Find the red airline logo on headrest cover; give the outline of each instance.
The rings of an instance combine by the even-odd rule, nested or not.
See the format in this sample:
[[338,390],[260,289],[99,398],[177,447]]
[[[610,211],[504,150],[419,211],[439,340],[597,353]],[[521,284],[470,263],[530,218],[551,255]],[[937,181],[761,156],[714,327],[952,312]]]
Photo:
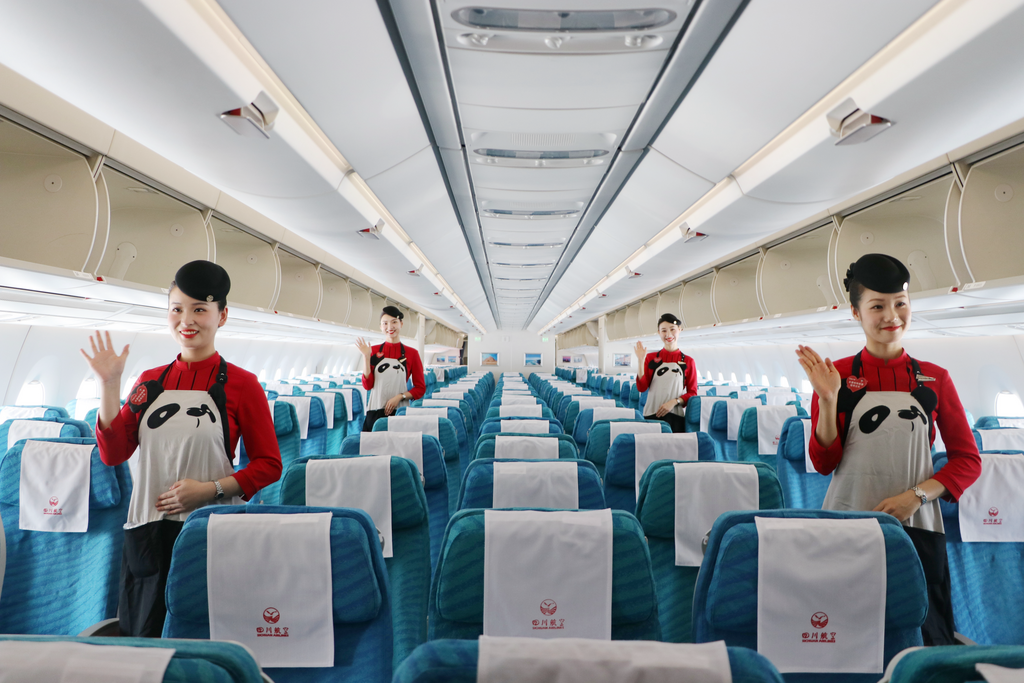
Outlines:
[[867,381],[865,378],[853,376],[851,376],[846,379],[847,386],[851,391],[855,392],[861,390],[867,386]]

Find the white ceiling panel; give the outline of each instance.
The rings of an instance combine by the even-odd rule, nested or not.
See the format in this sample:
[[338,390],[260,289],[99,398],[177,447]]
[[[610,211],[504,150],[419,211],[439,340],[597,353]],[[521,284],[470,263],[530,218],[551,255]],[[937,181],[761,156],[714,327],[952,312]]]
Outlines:
[[536,169],[524,168],[512,168],[475,164],[471,164],[470,168],[475,184],[482,188],[498,188],[515,191],[561,191],[582,190],[592,194],[606,171],[606,166],[600,166],[576,168],[540,168]]
[[[628,128],[636,112],[636,105],[589,109],[509,108],[461,103],[459,108],[462,123],[467,131],[484,131],[532,134],[600,134],[613,133],[619,135]],[[466,138],[472,140],[471,133]]]
[[488,223],[500,223],[501,230],[493,228],[489,226],[484,229],[485,242],[505,242],[515,244],[527,243],[532,244],[538,243],[565,242],[571,233],[572,225],[555,229],[550,226],[565,225],[568,221],[552,221],[492,220]]
[[293,0],[283,12],[280,3],[269,0],[220,0],[220,4],[257,50],[361,176],[368,179],[408,158],[429,143],[420,115],[376,4],[369,2],[326,2],[322,0]]
[[493,53],[463,49],[449,49],[448,53],[458,102],[485,106],[531,109],[577,109],[619,107],[640,104],[648,93],[667,54],[661,50],[627,54],[597,55],[548,55]]
[[724,178],[936,3],[937,0],[908,0],[896,3],[886,0],[858,0],[855,11],[848,3],[813,0],[752,0],[696,83],[654,143],[654,147],[678,163],[715,183]]
[[713,187],[712,183],[682,167],[653,149],[643,159],[618,196],[614,206],[622,204],[638,215],[649,217],[659,226],[658,231],[664,228]]
[[0,31],[0,61],[22,75],[215,186],[257,195],[302,197],[320,194],[334,189],[277,135],[268,140],[238,136],[216,115],[245,103],[140,3],[109,5],[66,0],[49,3],[4,3]]
[[896,124],[865,144],[836,147],[834,138],[825,134],[819,135],[814,145],[795,158],[792,162],[753,188],[744,188],[749,195],[777,201],[834,201],[850,196],[942,155],[1024,116],[1024,52],[1020,38],[1024,33],[1024,9],[1019,9],[878,103],[865,104],[872,113],[891,119]]
[[828,208],[830,202],[804,203],[787,203],[766,201],[747,196],[740,196],[733,202],[722,209],[707,221],[693,226],[705,234],[732,238],[743,237],[753,241],[763,238],[773,233],[812,217]]

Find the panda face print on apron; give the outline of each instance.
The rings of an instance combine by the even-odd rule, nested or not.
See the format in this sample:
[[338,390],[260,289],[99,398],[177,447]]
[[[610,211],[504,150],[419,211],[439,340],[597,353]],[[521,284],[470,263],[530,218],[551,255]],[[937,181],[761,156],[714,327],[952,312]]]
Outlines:
[[[137,388],[129,403],[140,393],[146,399],[140,410],[139,435],[139,463],[126,525],[128,529],[164,519],[182,521],[188,516],[184,513],[170,515],[156,510],[156,500],[175,482],[186,479],[208,482],[235,474],[227,454],[228,427],[224,413],[223,384],[220,378],[226,379],[226,364],[223,360],[217,382],[210,391],[162,390],[166,369],[159,381],[146,383]],[[221,504],[238,504],[242,500],[224,498]]]
[[[401,353],[399,359],[388,358],[383,356],[383,343],[378,351],[371,358],[374,381],[373,388],[370,393],[368,411],[384,409],[385,405],[390,398],[407,391],[407,376],[405,345],[399,344]],[[408,405],[410,401],[403,399],[399,405],[399,407]]]
[[[842,460],[835,470],[822,509],[872,511],[882,500],[901,494],[934,475],[931,456],[932,412],[937,402],[936,394],[922,383],[920,369],[916,361],[911,360],[917,386],[912,392],[869,392],[860,374],[861,366],[859,353],[854,362],[853,374],[844,381],[838,400],[840,411],[846,413],[845,436]],[[903,524],[912,528],[944,533],[938,499],[924,505]]]
[[[648,367],[653,368],[653,373],[644,410],[645,417],[655,415],[662,404],[681,396],[686,392],[685,381],[685,361],[663,361],[661,357],[662,352],[660,350],[648,363]],[[676,405],[670,412],[683,417],[685,410],[683,406]]]

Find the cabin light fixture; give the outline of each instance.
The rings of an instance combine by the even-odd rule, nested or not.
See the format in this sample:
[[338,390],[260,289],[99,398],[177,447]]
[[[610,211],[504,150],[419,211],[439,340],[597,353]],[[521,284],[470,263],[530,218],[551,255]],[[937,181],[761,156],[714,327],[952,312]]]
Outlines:
[[628,278],[631,279],[636,279],[642,277],[642,273],[630,270]]
[[707,238],[708,235],[700,232],[684,223],[680,227],[683,237],[684,243],[695,242],[701,241]]
[[670,24],[677,16],[674,11],[660,8],[647,8],[612,10],[576,10],[572,11],[558,10],[501,8],[470,6],[456,9],[451,16],[458,23],[474,29],[503,31],[544,32],[550,33],[650,31]]
[[265,92],[261,91],[252,103],[221,113],[218,117],[241,136],[269,139],[269,133],[273,129],[279,109]]
[[834,145],[851,145],[866,142],[892,126],[893,122],[884,118],[861,110],[856,104],[852,98],[848,98],[825,115],[832,135],[838,139]]
[[357,234],[361,237],[375,240],[379,240],[379,237],[385,224],[384,219],[379,219],[375,224],[367,228],[357,231]]

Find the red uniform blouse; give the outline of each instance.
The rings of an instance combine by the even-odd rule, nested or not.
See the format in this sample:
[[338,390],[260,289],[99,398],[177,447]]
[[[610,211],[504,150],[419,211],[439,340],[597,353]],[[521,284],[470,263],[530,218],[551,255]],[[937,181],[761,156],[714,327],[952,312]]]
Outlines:
[[673,362],[680,363],[685,362],[684,380],[686,391],[681,396],[684,407],[691,396],[697,395],[698,382],[695,363],[692,357],[686,356],[681,350],[669,351],[662,349],[646,355],[643,368],[644,372],[642,376],[638,375],[636,382],[637,390],[642,393],[649,388],[653,377],[654,370],[651,366],[651,361],[660,354],[661,362]]
[[[250,465],[232,474],[241,487],[243,499],[249,499],[259,490],[279,479],[283,469],[272,417],[269,411],[265,392],[255,375],[228,362],[225,389],[227,417],[231,433],[228,454],[234,453],[239,437],[244,435]],[[139,416],[125,404],[107,429],[97,429],[96,436],[101,458],[106,465],[113,466],[124,462],[130,458],[138,445]],[[221,357],[216,352],[211,358],[191,364],[183,361],[178,356],[164,381],[164,389],[206,391],[214,384]],[[142,372],[135,385],[150,380],[158,380],[166,365]]]
[[[401,359],[401,346],[405,348],[407,379],[411,378],[414,386],[409,391],[413,400],[422,398],[425,392],[425,382],[422,362],[417,351],[407,345],[387,342],[371,347],[371,357],[383,354],[384,358]],[[364,374],[362,378],[362,386],[367,390],[372,390],[374,383],[374,378],[372,374],[368,376]]]
[[[948,372],[935,364],[918,360],[922,374],[936,380],[922,383],[936,393],[938,400],[932,418],[941,434],[947,450],[948,464],[933,477],[945,486],[952,500],[958,500],[963,491],[977,479],[981,471],[980,455],[964,410]],[[906,351],[898,358],[888,361],[874,357],[866,349],[861,354],[862,376],[867,382],[867,391],[912,391],[915,387],[910,359]],[[818,396],[813,394],[811,404],[812,434],[809,445],[809,456],[817,471],[823,474],[830,474],[841,462],[843,454],[842,438],[838,438],[827,450],[819,443],[815,432],[818,419]],[[833,361],[844,382],[852,374],[853,356]],[[842,412],[836,415],[838,432],[842,435],[846,417]]]

